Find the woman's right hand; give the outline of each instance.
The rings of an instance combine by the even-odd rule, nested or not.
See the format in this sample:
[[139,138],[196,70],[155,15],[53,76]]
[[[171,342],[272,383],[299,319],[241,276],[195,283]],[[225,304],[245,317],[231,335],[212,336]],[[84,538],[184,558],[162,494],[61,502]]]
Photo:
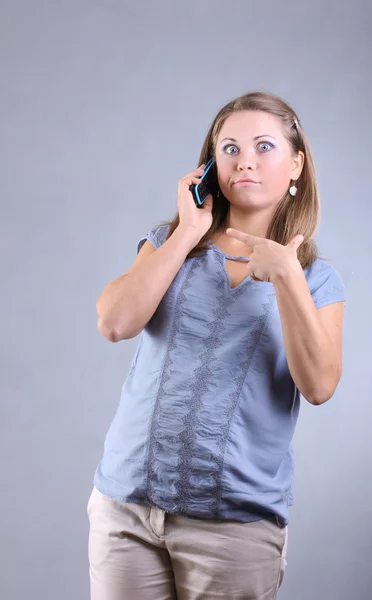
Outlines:
[[212,212],[213,200],[211,193],[204,202],[201,207],[197,207],[190,189],[190,185],[200,183],[202,174],[203,174],[205,165],[201,165],[198,169],[185,176],[179,181],[178,188],[178,210],[181,228],[194,233],[198,243],[211,227],[213,220]]

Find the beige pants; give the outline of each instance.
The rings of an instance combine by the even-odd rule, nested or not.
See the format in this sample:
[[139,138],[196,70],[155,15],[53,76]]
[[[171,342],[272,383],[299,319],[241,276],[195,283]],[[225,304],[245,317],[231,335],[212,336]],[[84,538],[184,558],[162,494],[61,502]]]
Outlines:
[[108,498],[94,488],[89,500],[87,510],[90,522],[89,548],[91,600],[200,600],[205,599],[234,600],[274,600],[282,580],[286,563],[287,531],[268,519],[247,523],[232,521],[206,521],[170,515],[157,508],[146,505],[123,503]]

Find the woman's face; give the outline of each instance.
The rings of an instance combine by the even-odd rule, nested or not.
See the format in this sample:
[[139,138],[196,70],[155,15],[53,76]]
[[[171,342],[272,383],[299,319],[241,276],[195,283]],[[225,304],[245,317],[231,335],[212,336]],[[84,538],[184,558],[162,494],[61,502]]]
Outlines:
[[[216,140],[216,163],[219,183],[222,193],[232,204],[240,207],[265,208],[278,204],[290,186],[292,180],[297,180],[302,170],[304,156],[302,152],[295,156],[287,140],[284,136],[281,123],[275,116],[261,111],[238,111],[227,118]],[[254,183],[247,182],[243,179],[251,179]]]

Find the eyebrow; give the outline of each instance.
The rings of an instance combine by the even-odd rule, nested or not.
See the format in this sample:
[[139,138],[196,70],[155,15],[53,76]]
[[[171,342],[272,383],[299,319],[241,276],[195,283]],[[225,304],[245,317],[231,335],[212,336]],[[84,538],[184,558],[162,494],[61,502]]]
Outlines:
[[[254,137],[254,142],[262,137],[270,137],[275,140],[275,137],[274,137],[269,134],[265,134]],[[221,139],[221,144],[224,141],[230,140],[231,141],[236,142],[238,141],[234,138],[227,137],[222,140]]]

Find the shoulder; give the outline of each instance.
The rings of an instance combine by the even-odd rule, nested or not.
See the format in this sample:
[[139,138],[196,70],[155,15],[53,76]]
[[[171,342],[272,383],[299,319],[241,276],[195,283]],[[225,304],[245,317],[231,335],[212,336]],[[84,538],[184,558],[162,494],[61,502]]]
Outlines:
[[310,266],[305,268],[304,272],[309,288],[310,292],[317,307],[334,302],[345,300],[345,288],[343,280],[338,270],[325,260],[318,258]]
[[147,239],[155,248],[159,248],[166,240],[170,227],[170,223],[164,223],[159,225],[158,225],[150,230],[141,237],[138,243],[137,251],[139,251]]

